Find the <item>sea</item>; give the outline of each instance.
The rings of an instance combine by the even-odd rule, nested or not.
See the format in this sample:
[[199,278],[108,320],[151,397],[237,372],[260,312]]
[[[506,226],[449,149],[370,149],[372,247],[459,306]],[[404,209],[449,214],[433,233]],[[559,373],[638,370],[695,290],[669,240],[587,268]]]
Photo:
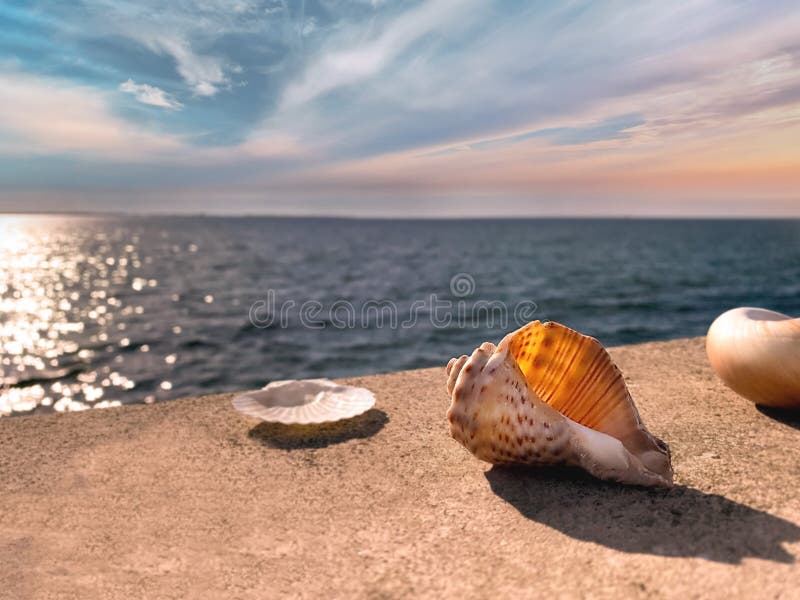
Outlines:
[[717,314],[735,306],[759,306],[793,315],[800,315],[800,220],[530,219],[476,220],[383,220],[273,217],[0,215],[0,416],[85,410],[131,403],[154,403],[185,396],[257,388],[277,379],[348,376],[438,366],[534,319],[557,321],[595,337],[608,346],[703,335]]

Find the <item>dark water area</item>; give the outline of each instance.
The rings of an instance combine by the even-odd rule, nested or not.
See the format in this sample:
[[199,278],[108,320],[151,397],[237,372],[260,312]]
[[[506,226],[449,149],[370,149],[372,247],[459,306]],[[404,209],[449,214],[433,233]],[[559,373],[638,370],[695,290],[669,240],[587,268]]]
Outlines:
[[729,307],[752,305],[800,315],[800,220],[516,220],[406,221],[268,218],[0,216],[0,416],[88,408],[258,387],[274,379],[343,376],[439,365],[534,318],[558,321],[613,345],[703,335],[714,318]]

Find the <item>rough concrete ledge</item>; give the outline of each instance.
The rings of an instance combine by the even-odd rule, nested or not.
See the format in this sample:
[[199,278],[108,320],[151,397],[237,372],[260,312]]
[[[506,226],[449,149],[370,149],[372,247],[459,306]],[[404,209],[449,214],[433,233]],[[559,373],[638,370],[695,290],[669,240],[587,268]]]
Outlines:
[[317,430],[260,424],[231,410],[229,394],[187,399],[155,405],[0,420],[0,598],[174,598],[367,597],[484,598],[488,597],[797,598],[800,580],[796,557],[800,551],[800,416],[762,412],[723,386],[708,368],[701,338],[612,349],[648,427],[672,447],[677,487],[665,492],[597,482],[576,472],[493,468],[477,461],[449,437],[444,415],[448,404],[443,368],[348,379],[377,392],[377,407],[358,418]]

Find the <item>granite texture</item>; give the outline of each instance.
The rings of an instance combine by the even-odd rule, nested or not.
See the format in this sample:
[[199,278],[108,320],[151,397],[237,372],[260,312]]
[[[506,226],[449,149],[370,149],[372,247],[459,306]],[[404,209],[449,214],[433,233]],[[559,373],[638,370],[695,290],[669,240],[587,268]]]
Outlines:
[[233,411],[229,395],[215,395],[152,405],[0,420],[0,599],[69,598],[73,599],[339,597],[524,598],[528,597],[655,598],[800,598],[800,484],[800,415],[762,411],[724,387],[709,369],[701,338],[612,348],[647,427],[671,446],[677,486],[667,491],[628,487],[596,481],[576,471],[497,468],[479,462],[450,437],[444,415],[448,404],[443,368],[346,379],[376,391],[377,407],[350,421],[314,428],[260,424]]

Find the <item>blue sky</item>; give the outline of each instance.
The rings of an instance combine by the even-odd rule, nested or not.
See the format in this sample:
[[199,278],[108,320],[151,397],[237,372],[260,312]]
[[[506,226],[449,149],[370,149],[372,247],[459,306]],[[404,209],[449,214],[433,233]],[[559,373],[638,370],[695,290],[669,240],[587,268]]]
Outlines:
[[800,6],[795,2],[690,1],[682,2],[350,1],[297,2],[265,0],[13,2],[0,0],[0,210],[110,210],[354,215],[721,214],[800,215],[800,152],[795,140],[800,139]]

